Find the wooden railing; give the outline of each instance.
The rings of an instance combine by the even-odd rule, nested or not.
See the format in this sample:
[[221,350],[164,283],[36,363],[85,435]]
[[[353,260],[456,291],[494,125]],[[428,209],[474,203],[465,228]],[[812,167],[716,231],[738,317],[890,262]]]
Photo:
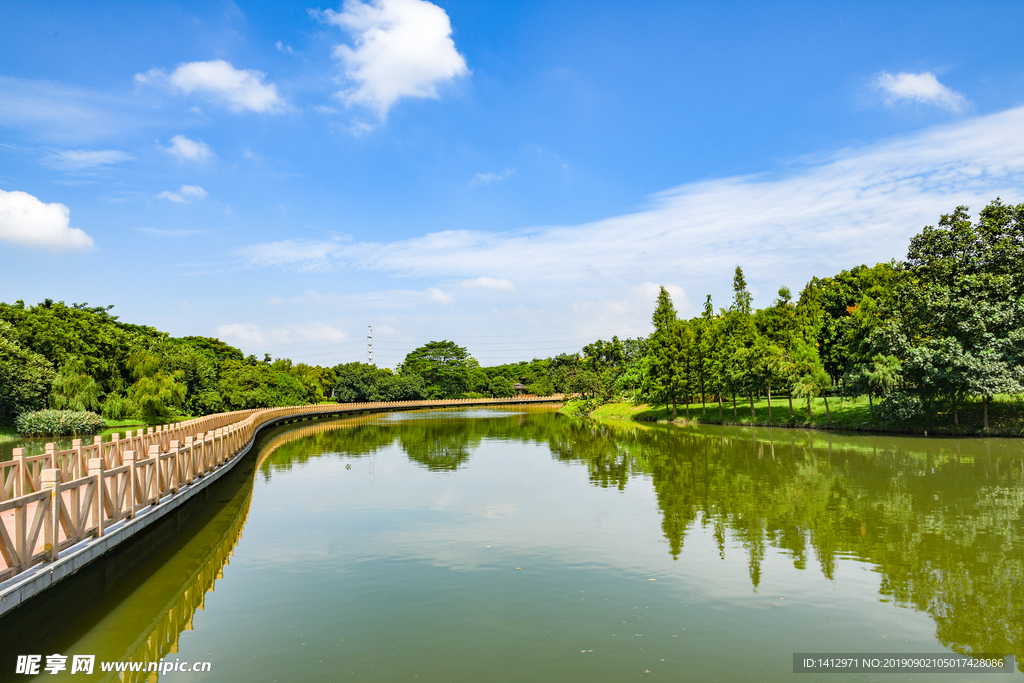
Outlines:
[[123,439],[116,434],[106,443],[98,435],[89,445],[76,438],[69,450],[57,451],[54,444],[47,444],[45,454],[26,457],[22,448],[14,449],[13,459],[0,464],[0,555],[4,564],[0,568],[0,581],[6,580],[39,563],[57,560],[61,551],[89,538],[102,537],[109,526],[128,520],[234,460],[250,444],[257,430],[267,423],[287,419],[365,411],[555,401],[562,397],[518,397],[506,399],[461,399],[314,405],[239,411],[212,415],[183,422],[127,432]]

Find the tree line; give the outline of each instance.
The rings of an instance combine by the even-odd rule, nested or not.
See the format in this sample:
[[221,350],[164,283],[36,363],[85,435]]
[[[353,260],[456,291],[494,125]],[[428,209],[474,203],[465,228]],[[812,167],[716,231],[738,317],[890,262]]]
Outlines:
[[954,426],[959,424],[959,411],[965,401],[980,401],[988,429],[988,406],[995,395],[1024,393],[1024,205],[1006,205],[996,198],[972,221],[967,207],[961,206],[911,238],[905,260],[857,267],[826,278],[813,278],[794,300],[791,290],[782,286],[772,304],[756,311],[741,266],[733,273],[733,296],[729,306],[716,311],[709,295],[699,316],[680,319],[667,292],[662,286],[652,318],[654,331],[632,355],[618,350],[626,345],[599,341],[583,350],[583,358],[595,370],[590,395],[601,400],[629,396],[670,405],[673,419],[678,415],[678,404],[700,404],[703,415],[714,409],[721,420],[727,410],[737,419],[739,404],[748,403],[753,417],[755,397],[768,399],[769,420],[794,418],[794,400],[805,405],[810,418],[812,398],[823,397],[825,411],[829,412],[829,397],[867,396],[872,420],[893,423],[923,420],[926,425],[940,411],[952,412]]
[[140,418],[151,422],[242,409],[320,402],[333,391],[335,378],[331,369],[279,359],[273,361],[268,354],[261,360],[219,340],[203,337],[175,338],[152,327],[124,323],[110,313],[111,306],[68,305],[48,299],[32,307],[19,300],[15,304],[0,303],[0,422],[10,422],[19,414],[44,408],[98,412],[108,419]]
[[783,286],[770,306],[755,310],[742,268],[734,270],[732,302],[717,311],[709,295],[699,315],[681,319],[666,289],[661,288],[652,318],[654,332],[645,338],[597,340],[575,353],[485,368],[455,341],[432,341],[410,352],[394,370],[360,362],[324,367],[245,354],[220,340],[195,336],[175,338],[152,327],[123,323],[106,308],[48,300],[34,306],[0,303],[0,422],[9,422],[19,413],[44,407],[97,411],[109,419],[135,417],[154,421],[229,410],[332,401],[351,402],[565,393],[596,403],[614,399],[670,405],[673,419],[696,403],[702,412],[737,418],[745,402],[753,415],[755,398],[768,399],[769,420],[811,418],[812,399],[821,397],[828,417],[830,397],[868,396],[872,422],[930,421],[939,411],[951,412],[955,426],[963,403],[980,400],[988,428],[988,405],[995,395],[1024,393],[1024,206],[1009,205],[995,199],[972,221],[967,207],[959,207],[913,237],[904,260],[857,267],[808,282],[796,298]]

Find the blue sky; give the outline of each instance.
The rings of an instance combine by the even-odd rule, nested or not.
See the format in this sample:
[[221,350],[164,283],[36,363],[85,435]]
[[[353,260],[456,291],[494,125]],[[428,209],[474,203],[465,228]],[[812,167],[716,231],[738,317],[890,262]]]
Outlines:
[[253,353],[323,364],[365,359],[367,325],[374,326],[374,361],[391,366],[429,339],[453,338],[487,365],[575,350],[597,337],[646,335],[658,285],[666,285],[683,314],[696,314],[706,294],[725,307],[735,264],[744,266],[758,305],[768,305],[781,285],[798,291],[810,277],[903,256],[909,236],[961,203],[977,209],[996,196],[1024,202],[1024,52],[1018,48],[1024,3],[512,3],[379,0],[328,6],[303,3],[3,3],[0,27],[0,300],[112,303],[122,319],[185,335],[214,335]]

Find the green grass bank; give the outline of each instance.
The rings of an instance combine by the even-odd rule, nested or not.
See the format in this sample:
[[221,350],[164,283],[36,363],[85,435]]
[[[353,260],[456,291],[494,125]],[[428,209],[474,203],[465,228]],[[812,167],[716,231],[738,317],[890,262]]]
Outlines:
[[[676,424],[692,424],[768,426],[859,431],[886,433],[907,433],[961,436],[1024,436],[1024,396],[998,394],[988,406],[989,430],[983,430],[983,407],[980,400],[959,405],[956,425],[952,408],[943,408],[928,420],[884,424],[872,418],[867,397],[847,398],[829,397],[827,412],[823,398],[812,399],[810,417],[805,399],[793,399],[791,416],[789,400],[784,396],[772,398],[770,409],[767,398],[754,399],[752,415],[750,400],[737,398],[735,412],[731,401],[723,402],[720,416],[718,403],[677,404]],[[561,410],[564,414],[614,420],[629,420],[641,422],[673,422],[670,405],[635,405],[629,402],[611,402],[600,405],[593,401],[570,401]]]

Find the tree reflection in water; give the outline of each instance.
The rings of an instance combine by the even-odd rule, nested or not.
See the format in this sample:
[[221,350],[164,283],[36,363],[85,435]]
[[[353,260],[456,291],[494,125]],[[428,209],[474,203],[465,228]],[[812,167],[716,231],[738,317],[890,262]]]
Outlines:
[[815,567],[833,581],[841,558],[871,563],[881,576],[881,598],[927,612],[935,622],[939,640],[954,651],[1024,654],[1024,469],[1021,442],[1010,440],[966,440],[847,435],[787,430],[613,424],[570,419],[544,408],[516,408],[506,417],[470,419],[444,416],[406,421],[384,421],[378,416],[333,421],[305,429],[309,440],[269,455],[263,468],[264,476],[324,452],[359,458],[397,443],[414,463],[431,470],[452,472],[468,463],[473,452],[486,439],[518,440],[546,444],[556,459],[586,466],[592,485],[611,489],[653,482],[669,553],[676,559],[683,554],[687,533],[698,526],[712,530],[722,557],[729,551],[728,539],[738,542],[746,554],[752,590],[761,583],[765,555],[772,549],[783,551],[800,572]]

